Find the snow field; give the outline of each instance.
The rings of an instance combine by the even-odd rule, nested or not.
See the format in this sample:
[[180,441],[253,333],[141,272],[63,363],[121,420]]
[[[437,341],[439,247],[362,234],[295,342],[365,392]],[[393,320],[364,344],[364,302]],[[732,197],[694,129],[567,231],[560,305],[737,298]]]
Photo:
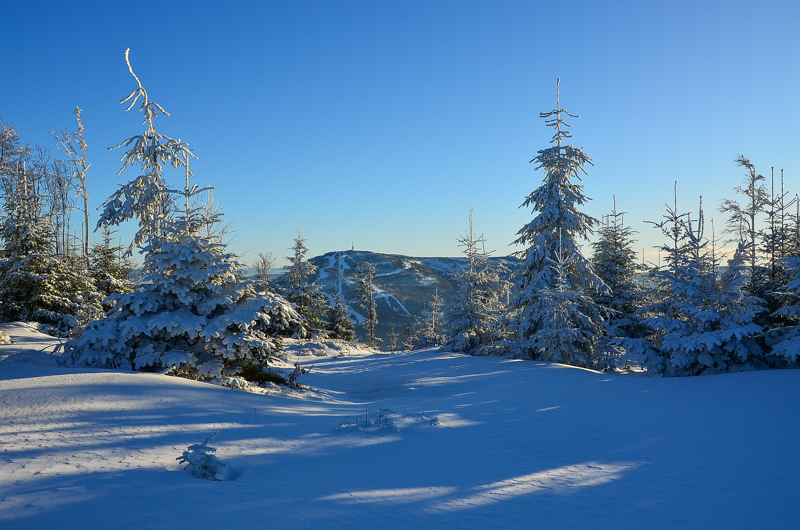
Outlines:
[[[392,354],[288,358],[314,368],[299,381],[312,389],[301,393],[259,395],[162,375],[59,368],[51,356],[20,348],[18,342],[0,348],[9,358],[0,363],[0,527],[21,528],[65,527],[160,528],[193,527],[302,528],[795,528],[799,493],[800,460],[797,456],[800,371],[789,370],[664,379],[598,373],[555,364],[424,351]],[[218,430],[216,457],[239,473],[237,480],[214,482],[195,479],[180,469],[177,459],[189,445],[199,443]]]

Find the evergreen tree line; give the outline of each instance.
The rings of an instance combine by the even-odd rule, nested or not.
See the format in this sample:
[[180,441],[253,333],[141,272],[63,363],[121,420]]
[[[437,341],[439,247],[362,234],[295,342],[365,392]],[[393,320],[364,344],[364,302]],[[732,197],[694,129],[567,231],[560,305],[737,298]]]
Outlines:
[[[513,291],[501,280],[500,264],[490,261],[483,236],[475,234],[471,210],[468,230],[457,238],[467,262],[458,274],[458,291],[447,304],[436,294],[405,347],[435,346],[476,355],[505,354],[599,369],[639,366],[655,374],[674,376],[765,367],[797,367],[800,344],[800,203],[784,190],[783,175],[767,189],[765,177],[742,155],[735,160],[745,172],[745,182],[719,208],[728,217],[718,239],[701,206],[696,215],[678,210],[677,190],[662,219],[651,223],[664,234],[663,265],[639,262],[633,249],[634,234],[615,207],[602,223],[580,210],[588,201],[580,181],[592,161],[583,149],[568,144],[572,134],[558,93],[556,110],[540,114],[555,131],[550,145],[530,160],[544,175],[541,183],[520,206],[533,209],[533,219],[519,230],[515,243],[524,247]],[[64,363],[151,370],[170,370],[193,377],[228,377],[264,367],[281,349],[283,337],[355,339],[355,329],[344,300],[321,293],[299,227],[280,289],[270,282],[271,255],[258,255],[255,281],[244,277],[242,264],[226,248],[220,214],[206,189],[193,184],[190,162],[195,156],[188,144],[156,131],[155,118],[169,113],[151,99],[134,72],[126,50],[126,64],[138,86],[124,101],[130,111],[139,101],[145,130],[115,146],[125,148],[122,169],[137,167],[142,171],[105,201],[97,227],[103,234],[102,244],[88,245],[87,160],[80,110],[76,108],[78,131],[55,136],[66,159],[54,161],[47,149],[22,147],[14,127],[0,123],[0,191],[4,200],[0,230],[0,319],[39,322],[52,332],[74,336],[65,346]],[[355,270],[356,300],[366,315],[361,322],[369,346],[376,347],[375,267],[360,262]],[[112,244],[113,226],[136,219],[139,228],[126,252]],[[127,257],[136,248],[145,256],[139,277],[135,277]],[[183,173],[184,185],[173,190],[164,177],[168,167]],[[579,245],[598,230],[591,258],[584,257]],[[393,327],[388,349],[397,349],[399,335]],[[719,247],[732,242],[737,248],[729,257]]]
[[[596,363],[610,368],[635,362],[654,373],[666,375],[687,375],[772,367],[796,367],[800,350],[800,330],[798,318],[800,214],[796,197],[789,200],[781,176],[780,191],[776,193],[774,175],[768,190],[765,178],[746,157],[738,156],[735,162],[745,170],[745,185],[734,188],[738,198],[724,200],[719,210],[728,217],[718,239],[714,225],[706,220],[701,197],[696,215],[678,210],[677,187],[672,204],[667,206],[661,221],[650,223],[662,233],[666,242],[659,248],[662,264],[637,263],[633,249],[633,231],[622,223],[623,214],[614,210],[600,230],[600,239],[594,245],[593,265],[608,289],[605,295],[595,293],[594,300],[605,310]],[[724,254],[718,246],[735,245],[735,250]]]
[[[664,237],[658,265],[636,260],[634,230],[624,224],[624,213],[614,207],[603,223],[579,210],[588,200],[580,182],[591,160],[584,150],[565,143],[572,135],[564,117],[577,117],[560,108],[560,93],[554,111],[540,114],[555,131],[550,147],[540,150],[531,162],[545,173],[541,184],[521,205],[533,209],[534,219],[519,230],[515,243],[527,247],[518,254],[522,261],[515,289],[517,293],[509,305],[502,304],[502,287],[482,252],[477,252],[471,217],[469,233],[460,239],[470,264],[462,273],[460,289],[444,313],[436,296],[427,313],[420,343],[443,344],[445,348],[470,353],[511,353],[519,357],[559,362],[595,369],[640,367],[659,375],[678,376],[772,367],[797,367],[800,354],[800,202],[785,190],[783,171],[778,182],[773,173],[769,182],[744,155],[734,160],[745,173],[744,184],[735,188],[736,199],[725,199],[719,209],[727,218],[718,238],[713,223],[706,220],[701,197],[696,215],[678,209],[677,190],[660,221],[649,221]],[[578,244],[598,230],[590,259],[583,255]],[[736,248],[727,255],[719,249],[728,244]]]
[[[138,161],[157,172],[149,181],[140,176],[106,201],[103,219],[96,226],[103,238],[100,244],[88,245],[88,209],[85,176],[88,168],[80,109],[76,107],[78,131],[54,135],[67,159],[54,159],[49,148],[24,146],[15,128],[0,121],[0,190],[3,200],[0,234],[3,244],[0,265],[0,321],[26,321],[40,324],[44,331],[61,336],[78,335],[88,323],[98,319],[113,308],[117,298],[110,296],[130,293],[150,264],[146,258],[144,270],[136,270],[130,258],[134,248],[145,249],[149,237],[164,235],[177,210],[173,199],[164,199],[169,190],[160,166],[166,161],[184,163],[182,158],[172,153],[154,161],[129,151],[123,156],[124,168]],[[256,273],[255,290],[268,294],[274,286],[302,316],[292,334],[299,337],[332,338],[351,341],[356,339],[355,328],[344,301],[335,296],[331,304],[313,281],[317,268],[306,259],[307,249],[299,230],[281,287],[270,285],[269,269],[275,262],[271,255],[260,254],[252,268]],[[370,265],[361,263],[357,280],[361,294],[355,302],[364,301],[369,317],[366,322],[367,342],[375,348],[374,328],[377,323],[374,299],[370,302],[374,269],[365,277]],[[197,217],[194,229],[221,242],[213,227],[217,222],[207,200],[190,207]],[[133,217],[140,218],[140,229],[129,248],[124,249],[113,241],[114,226]],[[159,135],[154,126],[133,144],[134,150],[161,147],[166,151],[180,146],[177,142]],[[83,222],[74,227],[78,214]]]

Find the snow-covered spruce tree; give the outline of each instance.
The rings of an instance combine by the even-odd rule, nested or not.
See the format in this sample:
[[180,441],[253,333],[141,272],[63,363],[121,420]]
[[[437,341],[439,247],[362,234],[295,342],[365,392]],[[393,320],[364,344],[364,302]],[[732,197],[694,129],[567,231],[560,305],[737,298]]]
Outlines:
[[[556,131],[551,141],[555,145],[539,151],[534,159],[536,170],[544,169],[542,184],[527,197],[521,207],[532,207],[537,214],[532,221],[519,230],[515,244],[528,246],[527,250],[517,253],[524,258],[517,287],[521,293],[511,302],[515,315],[513,325],[517,338],[516,348],[521,356],[536,359],[538,354],[535,345],[539,343],[536,335],[544,324],[542,317],[550,309],[545,304],[550,302],[539,295],[545,289],[554,289],[556,285],[556,272],[552,265],[561,245],[561,257],[568,268],[568,287],[578,293],[587,293],[607,289],[595,272],[590,262],[581,254],[577,239],[587,239],[598,220],[577,209],[590,199],[583,194],[583,186],[579,183],[582,173],[586,173],[584,166],[591,163],[589,156],[580,148],[561,143],[572,137],[562,115],[575,117],[560,107],[560,79],[556,110],[539,114]],[[588,342],[580,342],[584,350],[569,358],[589,360],[593,358],[595,345],[602,332],[601,324],[603,320],[600,306],[587,297],[580,311],[588,317],[581,322],[581,331],[592,337]]]
[[444,340],[443,332],[444,316],[444,300],[438,293],[438,287],[434,295],[429,302],[426,302],[426,306],[422,313],[420,322],[415,334],[414,349],[440,346]]
[[113,305],[112,301],[109,297],[115,293],[130,293],[134,286],[132,275],[133,265],[127,257],[121,255],[122,246],[112,246],[112,237],[115,232],[109,225],[101,226],[102,242],[91,247],[90,254],[91,272],[95,284],[103,299],[103,311],[109,311]]
[[[99,309],[108,310],[102,303],[111,292],[127,292],[131,286],[107,281],[92,264],[89,236],[89,198],[87,186],[87,175],[90,165],[87,159],[88,146],[85,140],[81,107],[75,106],[77,130],[71,133],[65,130],[60,135],[51,130],[51,134],[59,144],[59,150],[69,158],[58,162],[53,166],[56,170],[51,187],[56,214],[52,218],[56,219],[56,228],[60,227],[61,235],[56,237],[56,254],[62,254],[62,259],[66,258],[75,274],[81,278],[80,284],[84,286],[82,295],[88,302],[83,317],[83,324],[100,316]],[[75,209],[81,211],[83,219],[79,236],[74,236],[70,229],[71,212]],[[77,255],[74,251],[71,239],[80,242],[80,263]],[[76,205],[76,198],[82,198],[82,208]],[[115,285],[119,287],[119,291],[109,291]],[[74,189],[74,197],[70,197]],[[61,217],[64,221],[57,221]]]
[[783,292],[777,293],[782,298],[785,305],[774,313],[773,317],[778,319],[785,325],[781,328],[771,330],[767,334],[768,344],[772,346],[772,351],[769,357],[771,364],[778,366],[788,366],[797,367],[800,362],[800,256],[795,256],[783,259],[783,263],[791,279]]
[[0,120],[0,177],[5,178],[18,170],[22,165],[23,157],[30,152],[30,147],[21,145],[20,142],[20,135],[13,125],[7,124]]
[[48,259],[52,254],[51,241],[52,231],[42,214],[42,200],[35,191],[34,184],[24,166],[3,175],[4,208],[0,234],[4,243],[2,274],[0,281],[0,300],[4,301],[0,309],[4,318],[29,316],[30,311],[25,307],[37,297],[36,293],[44,290],[40,286],[40,275],[45,269],[37,266],[35,271],[30,267]]
[[201,443],[188,446],[181,456],[176,459],[181,465],[185,464],[183,468],[187,473],[193,476],[204,480],[219,481],[224,480],[231,475],[232,469],[218,459],[213,453],[217,450],[208,444],[213,441],[220,432],[217,431]]
[[376,271],[374,266],[367,262],[358,262],[355,267],[355,290],[356,298],[365,310],[367,315],[361,324],[367,333],[367,343],[369,347],[377,348],[377,340],[375,336],[375,329],[378,323],[376,303],[374,296],[374,282],[376,275]]
[[786,231],[785,246],[785,255],[788,257],[796,256],[800,255],[800,195],[796,194],[792,201],[795,207],[795,211],[794,215],[789,215],[789,227]]
[[420,325],[418,320],[413,321],[409,320],[404,328],[403,347],[406,350],[411,351],[419,348]]
[[326,319],[330,306],[325,295],[321,293],[320,288],[313,280],[313,275],[317,272],[317,267],[305,258],[308,251],[301,233],[300,225],[298,225],[297,236],[294,240],[294,245],[290,248],[292,255],[286,258],[291,262],[284,267],[283,283],[285,287],[283,293],[287,300],[294,304],[300,314],[304,316],[308,324],[308,331],[314,335],[325,335],[327,324]]
[[569,264],[558,251],[555,260],[549,260],[555,280],[553,287],[545,287],[539,294],[542,303],[535,306],[540,312],[533,315],[539,323],[539,328],[533,336],[531,343],[534,358],[542,360],[587,367],[592,366],[593,360],[587,353],[592,351],[593,334],[591,320],[582,310],[590,300],[587,296],[569,282]]
[[[687,242],[686,226],[685,219],[691,214],[679,212],[677,205],[677,181],[674,181],[674,205],[665,204],[667,214],[661,222],[646,221],[662,231],[669,241],[659,248],[659,264],[651,266],[644,276],[643,304],[637,312],[645,321],[643,322],[649,331],[648,337],[644,339],[627,337],[621,342],[627,353],[652,374],[663,375],[666,370],[665,359],[655,345],[659,344],[664,334],[651,325],[652,319],[664,316],[673,298],[671,276],[670,271],[679,269],[681,265],[680,257]],[[662,267],[661,254],[664,253],[666,265]]]
[[627,362],[625,343],[632,339],[641,339],[646,335],[641,316],[636,313],[643,301],[640,276],[642,267],[636,262],[636,253],[632,250],[634,230],[624,224],[624,212],[617,212],[615,197],[614,206],[605,223],[599,230],[599,239],[592,244],[593,252],[592,263],[597,274],[610,289],[606,291],[596,291],[593,297],[595,302],[606,308],[606,319],[603,323],[604,331],[604,338],[598,346],[596,367],[605,369],[619,367]]
[[[285,299],[272,293],[256,293],[251,283],[243,280],[241,264],[218,243],[201,236],[203,228],[214,222],[192,200],[203,191],[191,184],[189,162],[191,152],[186,144],[157,133],[153,124],[156,109],[164,112],[160,106],[152,102],[130,66],[126,49],[126,61],[139,86],[130,97],[143,97],[142,108],[148,128],[144,136],[126,143],[132,146],[123,158],[126,166],[137,160],[147,173],[122,187],[107,203],[100,225],[113,225],[133,217],[140,218],[140,230],[137,236],[145,256],[142,277],[131,293],[112,295],[114,307],[105,317],[88,325],[80,337],[66,343],[61,362],[65,364],[148,370],[172,369],[180,375],[203,378],[235,374],[252,365],[263,365],[282,348],[281,336],[294,334],[303,320]],[[183,191],[166,190],[161,175],[164,161],[184,169],[186,182]],[[163,211],[165,197],[173,201],[167,209],[172,215],[156,220],[157,211]],[[140,194],[128,194],[133,189],[141,190]]]
[[740,245],[724,281],[725,289],[716,281],[720,261],[713,243],[710,248],[704,236],[704,221],[701,198],[700,213],[696,224],[692,222],[690,215],[683,216],[668,208],[667,220],[657,225],[673,240],[673,246],[665,245],[661,250],[667,254],[667,266],[652,275],[667,288],[661,300],[642,309],[648,316],[644,323],[652,330],[651,341],[661,359],[648,359],[643,363],[649,368],[669,376],[695,375],[703,373],[727,371],[742,365],[761,365],[761,351],[754,338],[763,330],[752,321],[753,316],[760,308],[760,300],[745,291],[744,286],[748,280],[743,258],[748,253],[746,241]]
[[334,298],[334,302],[329,311],[328,324],[328,331],[331,338],[348,341],[354,341],[356,337],[355,327],[349,315],[347,306],[339,295],[335,293]]
[[[793,206],[794,213],[786,215],[784,231],[785,237],[782,242],[782,251],[785,257],[779,261],[781,274],[780,282],[776,282],[769,294],[770,307],[777,306],[770,315],[771,329],[766,334],[767,346],[771,347],[784,340],[800,336],[800,260],[800,212],[800,197],[796,193],[787,206]],[[800,338],[788,342],[773,352],[768,358],[770,363],[780,367],[787,362],[792,363],[800,363],[800,352],[795,350],[800,342]]]
[[760,265],[760,258],[758,250],[760,246],[761,233],[756,226],[758,216],[763,214],[771,199],[764,183],[765,177],[757,172],[755,166],[744,155],[739,155],[736,159],[737,166],[745,168],[747,172],[744,186],[739,186],[735,188],[736,193],[746,197],[746,203],[742,204],[735,200],[725,199],[719,209],[723,213],[729,214],[726,224],[727,228],[725,232],[731,236],[731,242],[737,243],[744,242],[747,255],[747,264],[749,268],[747,289],[751,295],[764,297],[769,273]]
[[488,261],[488,254],[485,250],[485,239],[483,235],[476,237],[473,227],[473,208],[469,216],[469,228],[464,235],[457,238],[459,245],[464,247],[464,251],[467,261],[466,265],[458,274],[459,288],[451,301],[443,319],[444,350],[482,355],[494,352],[493,343],[500,338],[505,307],[499,298],[503,288],[497,265]]
[[749,293],[747,286],[751,283],[748,275],[750,269],[745,262],[747,254],[746,245],[740,243],[731,259],[727,261],[727,267],[719,282],[719,293],[715,301],[715,310],[720,314],[721,322],[720,328],[724,331],[734,331],[738,334],[734,339],[727,342],[736,342],[735,347],[738,358],[726,361],[730,367],[749,361],[760,366],[763,355],[763,350],[759,344],[757,335],[763,331],[761,326],[753,325],[757,315],[763,312],[766,302],[762,299]]

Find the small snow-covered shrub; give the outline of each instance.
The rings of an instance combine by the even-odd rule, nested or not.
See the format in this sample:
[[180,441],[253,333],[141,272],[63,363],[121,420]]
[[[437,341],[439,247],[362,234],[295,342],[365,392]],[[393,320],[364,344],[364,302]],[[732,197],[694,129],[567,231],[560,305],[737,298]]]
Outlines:
[[398,430],[393,421],[391,411],[388,409],[379,408],[379,411],[366,411],[361,415],[351,417],[349,416],[343,419],[337,429],[353,429],[367,431],[376,431],[385,429],[393,431]]
[[0,344],[10,344],[11,342],[10,336],[4,331],[0,331]]
[[225,464],[220,461],[213,453],[217,449],[208,445],[220,433],[218,431],[199,444],[194,444],[189,446],[177,460],[182,464],[186,464],[183,469],[191,475],[204,480],[219,481],[225,480],[230,474],[230,472]]
[[311,368],[307,369],[300,367],[298,363],[295,363],[295,368],[289,376],[287,384],[292,388],[300,389],[303,386],[299,383],[297,381],[300,376],[310,372]]

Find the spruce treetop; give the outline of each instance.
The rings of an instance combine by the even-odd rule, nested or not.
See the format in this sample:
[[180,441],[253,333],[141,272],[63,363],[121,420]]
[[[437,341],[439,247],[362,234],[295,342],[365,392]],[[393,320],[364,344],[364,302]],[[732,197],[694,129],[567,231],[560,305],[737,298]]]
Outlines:
[[[550,143],[556,143],[559,148],[561,146],[562,140],[572,138],[572,133],[568,130],[562,130],[562,126],[568,128],[572,127],[564,121],[561,115],[564,114],[574,118],[579,118],[579,115],[574,115],[561,108],[560,103],[560,77],[557,80],[557,104],[556,109],[545,113],[540,113],[540,118],[545,119],[545,124],[548,126],[555,127],[556,131]],[[553,116],[557,116],[554,118],[550,118]]]
[[[560,80],[559,78],[557,92],[557,107],[552,111],[540,114],[547,126],[556,128],[550,143],[555,145],[538,151],[536,157],[529,161],[536,164],[535,170],[543,169],[545,174],[541,186],[528,195],[520,207],[532,207],[538,214],[531,222],[519,230],[514,244],[535,245],[552,250],[539,258],[543,263],[546,258],[555,258],[554,250],[560,231],[571,240],[576,237],[587,238],[592,232],[592,228],[598,220],[579,211],[578,207],[591,200],[583,194],[583,187],[580,183],[581,173],[586,174],[585,164],[593,165],[589,156],[584,152],[582,147],[577,148],[571,145],[563,145],[563,141],[572,138],[571,127],[562,116],[580,117],[560,108]],[[577,247],[564,249],[570,255],[579,252]]]
[[186,165],[189,158],[196,157],[186,143],[161,134],[156,131],[154,119],[159,116],[159,111],[166,116],[171,116],[160,104],[150,101],[148,94],[138,77],[134,72],[129,59],[130,47],[125,50],[125,58],[128,69],[139,85],[125,98],[120,101],[121,105],[131,100],[130,104],[124,111],[130,111],[141,97],[139,110],[144,116],[142,123],[147,125],[147,129],[143,134],[131,137],[123,142],[108,149],[111,150],[134,143],[134,146],[122,156],[123,165],[118,175],[130,164],[134,163],[142,165],[145,171],[154,170],[160,174],[164,163],[176,168]]
[[151,101],[146,90],[133,70],[129,58],[130,49],[126,49],[125,58],[128,69],[139,86],[119,103],[131,102],[126,111],[130,111],[141,98],[139,109],[144,118],[142,123],[147,125],[147,129],[141,134],[133,136],[108,150],[127,147],[121,159],[123,164],[117,175],[122,173],[129,165],[140,165],[143,173],[120,188],[103,203],[103,211],[97,224],[97,228],[106,225],[117,225],[134,218],[138,218],[140,227],[127,251],[129,255],[134,247],[142,247],[150,237],[162,233],[162,219],[168,216],[171,205],[170,199],[164,193],[169,193],[163,180],[163,169],[165,165],[185,169],[187,178],[193,176],[189,167],[189,160],[196,157],[187,143],[156,132],[154,120],[161,113],[169,117],[168,112],[159,104]]

